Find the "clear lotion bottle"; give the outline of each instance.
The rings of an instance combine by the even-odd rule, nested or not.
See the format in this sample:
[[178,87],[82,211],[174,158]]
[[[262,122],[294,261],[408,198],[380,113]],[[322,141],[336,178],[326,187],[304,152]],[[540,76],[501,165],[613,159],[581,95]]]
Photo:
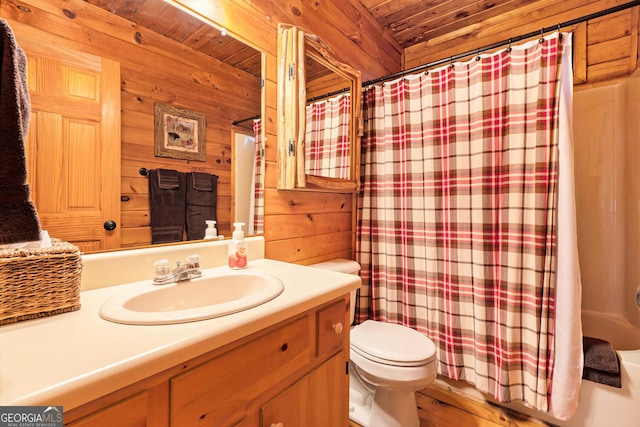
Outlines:
[[237,222],[233,224],[235,228],[232,235],[232,239],[229,241],[228,250],[228,264],[231,269],[242,269],[247,267],[248,259],[248,243],[246,242],[242,228],[246,224]]

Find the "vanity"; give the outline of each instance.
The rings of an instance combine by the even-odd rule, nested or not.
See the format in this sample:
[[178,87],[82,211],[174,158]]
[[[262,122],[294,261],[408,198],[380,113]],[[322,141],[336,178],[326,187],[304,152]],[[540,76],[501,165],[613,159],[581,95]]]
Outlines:
[[[216,318],[191,322],[159,325],[133,325],[104,320],[99,314],[101,304],[133,282],[152,278],[151,260],[172,255],[178,259],[197,252],[201,257],[203,276],[231,272],[226,265],[226,243],[217,241],[88,255],[84,260],[80,311],[0,327],[0,405],[24,405],[63,406],[65,426],[190,426],[205,425],[228,426],[268,426],[331,425],[348,426],[349,292],[361,286],[359,277],[264,259],[264,240],[260,237],[248,238],[250,246],[249,267],[241,271],[275,276],[284,283],[284,291],[273,299],[250,309]],[[190,286],[188,280],[178,286]]]

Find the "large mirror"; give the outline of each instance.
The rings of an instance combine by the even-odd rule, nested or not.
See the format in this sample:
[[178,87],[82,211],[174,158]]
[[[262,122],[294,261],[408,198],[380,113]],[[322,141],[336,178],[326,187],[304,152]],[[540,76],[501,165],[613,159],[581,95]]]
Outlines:
[[357,192],[359,185],[359,167],[360,137],[362,133],[360,112],[361,84],[360,72],[337,60],[335,54],[320,38],[294,26],[280,24],[278,31],[278,177],[277,184],[279,189],[289,189],[344,192]]
[[[236,168],[235,141],[238,135],[251,142],[255,153],[263,153],[260,120],[264,110],[262,77],[264,54],[221,28],[163,0],[146,0],[131,8],[127,2],[106,2],[99,0],[69,0],[62,4],[47,5],[31,1],[28,8],[19,0],[3,0],[2,15],[13,29],[18,43],[27,53],[33,111],[27,152],[30,183],[43,228],[53,237],[74,243],[84,252],[140,247],[152,244],[149,171],[165,169],[186,173],[208,174],[217,178],[216,211],[219,234],[229,237],[237,215],[242,213],[248,234],[258,234],[262,230],[252,224],[263,224],[260,206],[263,183],[264,164],[257,155]],[[157,132],[155,105],[161,105],[166,110],[197,114],[206,130],[202,160],[156,155],[154,137]],[[239,199],[235,191],[237,183],[254,185]],[[110,80],[112,89],[104,89]]]

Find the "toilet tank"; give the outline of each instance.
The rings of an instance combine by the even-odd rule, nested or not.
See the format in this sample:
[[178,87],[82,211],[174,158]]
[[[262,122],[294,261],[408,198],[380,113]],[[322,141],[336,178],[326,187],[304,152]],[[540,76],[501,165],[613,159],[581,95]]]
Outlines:
[[[347,259],[335,259],[311,265],[309,266],[326,270],[341,272],[342,273],[358,275],[361,268],[360,264],[355,261]],[[355,319],[355,301],[357,290],[351,291],[350,316],[350,324],[353,324]]]

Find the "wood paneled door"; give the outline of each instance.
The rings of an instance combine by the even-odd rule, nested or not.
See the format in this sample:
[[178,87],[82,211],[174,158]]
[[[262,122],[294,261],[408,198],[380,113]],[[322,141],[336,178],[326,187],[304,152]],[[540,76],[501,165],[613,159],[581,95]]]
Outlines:
[[118,62],[59,47],[45,36],[28,27],[19,25],[14,28],[17,41],[26,53],[28,61],[28,80],[32,112],[27,144],[27,164],[32,194],[43,230],[47,230],[50,236],[75,244],[83,251],[95,251],[120,247],[120,67]]

